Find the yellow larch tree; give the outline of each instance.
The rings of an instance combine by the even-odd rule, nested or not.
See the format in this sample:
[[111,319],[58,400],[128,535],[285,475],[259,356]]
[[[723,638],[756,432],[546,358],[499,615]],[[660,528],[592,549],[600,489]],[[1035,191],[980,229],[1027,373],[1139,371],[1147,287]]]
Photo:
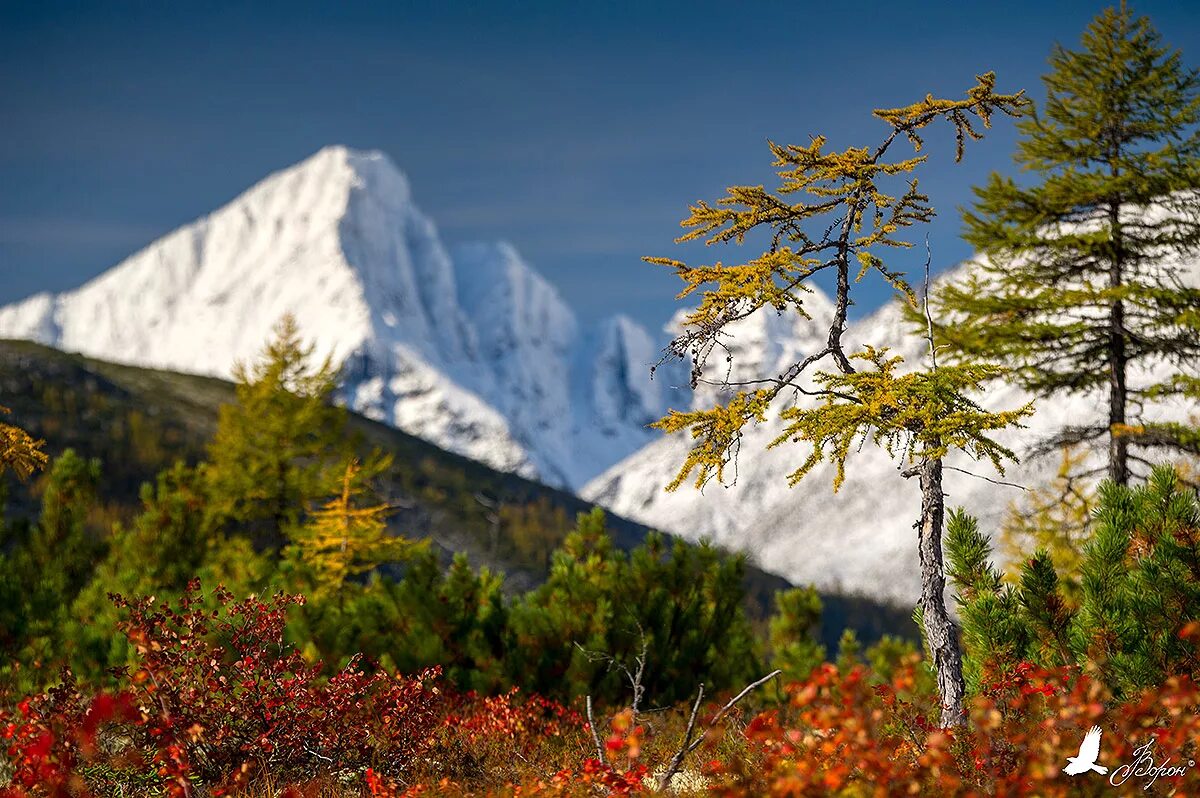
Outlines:
[[[824,460],[835,465],[834,490],[841,486],[847,457],[867,440],[914,465],[904,475],[920,477],[922,496],[918,535],[923,589],[918,610],[941,696],[943,725],[960,724],[963,714],[964,683],[957,634],[945,608],[941,541],[944,512],[941,459],[954,449],[998,466],[1015,455],[992,437],[992,432],[1017,423],[1031,408],[989,413],[969,397],[1000,372],[995,366],[956,365],[938,368],[931,322],[929,368],[903,371],[900,359],[877,347],[849,353],[843,339],[853,284],[874,273],[915,306],[918,298],[900,270],[886,264],[884,253],[912,245],[899,237],[903,229],[931,220],[935,211],[912,176],[924,162],[922,132],[937,121],[949,122],[956,136],[956,160],[962,157],[966,140],[980,138],[996,113],[1019,116],[1028,104],[1022,94],[997,94],[994,74],[986,73],[959,99],[927,98],[911,105],[873,112],[889,129],[878,146],[829,151],[820,135],[806,145],[769,144],[781,183],[775,192],[760,186],[734,186],[714,205],[702,201],[692,206],[680,241],[704,240],[706,244],[743,244],[752,232],[769,242],[765,251],[741,264],[692,266],[670,258],[645,259],[672,269],[686,285],[678,297],[699,301],[684,319],[684,331],[669,345],[667,356],[691,361],[691,383],[721,386],[723,398],[714,407],[670,412],[655,425],[668,433],[688,431],[694,442],[669,490],[693,477],[698,488],[713,478],[721,480],[740,447],[746,425],[762,424],[776,405],[782,405],[783,432],[770,444],[800,443],[809,451],[789,476],[793,485]],[[731,381],[725,340],[734,324],[757,313],[792,314],[811,320],[805,301],[815,277],[831,274],[836,286],[832,318],[824,342],[777,373],[758,374],[744,381]],[[905,140],[914,147],[912,157],[895,158],[894,145]],[[806,405],[793,401],[804,396],[812,398]],[[884,190],[895,181],[900,190]]]
[[[392,509],[384,503],[369,503],[367,480],[370,476],[359,461],[353,460],[347,463],[339,481],[337,493],[322,506],[310,512],[307,521],[291,534],[292,555],[307,567],[313,580],[315,591],[320,594],[336,591],[349,578],[371,571],[383,564],[405,560],[423,545],[388,533],[386,520]],[[385,458],[378,461],[372,473],[387,466],[390,460]]]
[[[46,465],[48,458],[43,449],[46,442],[32,438],[24,429],[0,421],[0,475],[7,471],[11,471],[21,480],[28,479],[33,473]],[[0,405],[0,414],[6,414],[11,411]]]

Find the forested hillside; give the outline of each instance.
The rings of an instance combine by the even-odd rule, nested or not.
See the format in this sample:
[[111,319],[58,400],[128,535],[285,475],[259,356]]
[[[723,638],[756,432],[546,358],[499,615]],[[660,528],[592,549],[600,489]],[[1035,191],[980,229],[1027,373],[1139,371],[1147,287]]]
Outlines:
[[[110,518],[128,521],[136,513],[140,487],[178,460],[197,463],[216,428],[218,406],[234,399],[234,385],[219,379],[108,363],[21,341],[0,341],[0,394],[11,413],[8,419],[47,441],[47,450],[56,455],[68,448],[102,463],[98,495]],[[552,553],[574,527],[576,515],[594,506],[564,491],[488,467],[446,451],[392,427],[351,413],[347,429],[364,452],[376,447],[394,456],[393,466],[380,476],[379,489],[394,509],[388,516],[389,530],[408,537],[431,540],[444,563],[460,551],[474,564],[504,573],[507,592],[526,590],[545,581]],[[861,597],[826,593],[819,637],[833,647],[845,628],[853,628],[868,643],[887,633],[910,637],[916,634],[906,610]],[[786,581],[750,566],[746,570],[746,587],[751,614],[762,619],[769,613],[775,591],[788,587]],[[37,517],[40,490],[8,479],[8,517]],[[617,547],[629,550],[642,543],[649,529],[611,514],[605,524]]]

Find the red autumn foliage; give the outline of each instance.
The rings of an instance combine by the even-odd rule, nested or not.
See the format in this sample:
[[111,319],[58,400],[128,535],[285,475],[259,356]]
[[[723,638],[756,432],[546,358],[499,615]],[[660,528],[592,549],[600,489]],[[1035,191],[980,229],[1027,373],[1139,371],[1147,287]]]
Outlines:
[[521,744],[537,745],[541,738],[556,737],[568,729],[578,729],[584,721],[579,713],[554,701],[535,695],[521,698],[519,688],[514,687],[506,694],[495,696],[482,696],[472,691],[459,697],[442,724],[453,729],[467,741],[473,743],[488,739],[505,739]]
[[817,669],[806,683],[794,687],[788,707],[758,715],[745,730],[749,755],[716,770],[717,794],[790,796],[875,795],[1050,796],[1114,794],[1108,777],[1089,772],[1073,778],[1061,773],[1068,757],[1076,753],[1087,729],[1098,724],[1104,732],[1101,759],[1125,791],[1143,794],[1148,776],[1137,772],[1135,751],[1153,740],[1153,762],[1158,767],[1166,761],[1185,772],[1156,778],[1156,789],[1180,790],[1200,783],[1200,775],[1186,765],[1194,760],[1200,731],[1200,690],[1189,677],[1176,677],[1132,700],[1115,704],[1098,683],[1073,669],[1043,670],[1022,662],[985,687],[970,707],[966,724],[956,729],[938,729],[926,719],[935,716],[927,698],[912,696],[914,663],[886,684],[872,684],[864,668],[841,672],[830,664]]
[[[437,669],[406,677],[365,672],[355,659],[327,680],[284,640],[285,611],[303,599],[279,594],[267,602],[254,597],[237,602],[220,587],[213,594],[218,609],[204,609],[197,584],[192,584],[175,607],[149,600],[113,599],[129,613],[121,628],[135,648],[137,665],[116,672],[126,689],[116,696],[100,695],[87,705],[67,674],[61,687],[22,703],[6,729],[16,770],[13,787],[53,795],[60,785],[77,784],[72,774],[82,762],[139,768],[149,760],[169,795],[194,795],[193,779],[212,786],[211,794],[223,794],[260,774],[299,781],[329,770],[332,762],[344,769],[375,767],[398,773],[433,743],[434,733],[443,719],[446,699],[437,684]],[[125,723],[119,763],[94,744],[97,729],[104,723]]]
[[[436,670],[408,677],[366,672],[356,660],[327,680],[283,640],[283,615],[297,597],[236,601],[218,589],[215,609],[205,609],[194,586],[174,608],[147,600],[121,602],[129,614],[122,628],[135,646],[137,665],[120,672],[121,691],[85,696],[66,672],[59,687],[21,701],[0,717],[12,779],[0,798],[159,793],[181,796],[231,794],[264,778],[275,784],[275,795],[309,795],[320,779],[351,774],[363,794],[387,798],[423,795],[622,795],[651,791],[650,766],[663,764],[677,745],[683,711],[645,723],[627,711],[614,716],[599,758],[590,731],[576,710],[516,690],[494,697],[443,690]],[[1200,734],[1200,687],[1187,676],[1172,677],[1152,691],[1118,701],[1079,669],[1043,670],[1025,662],[992,669],[962,728],[937,729],[934,698],[919,691],[914,659],[885,682],[861,666],[845,670],[826,664],[788,690],[789,700],[710,740],[687,765],[692,783],[703,777],[711,794],[727,796],[957,795],[1050,796],[1114,794],[1114,782],[1124,793],[1191,792],[1200,779],[1191,766]],[[1068,777],[1060,771],[1093,724],[1104,730],[1100,761],[1111,773]]]
[[140,718],[131,695],[124,693],[114,695],[102,693],[88,700],[79,692],[69,672],[64,672],[62,684],[38,696],[21,700],[13,712],[3,715],[3,735],[12,771],[11,784],[2,794],[21,795],[30,790],[53,796],[65,795],[82,784],[76,772],[79,765],[97,755],[101,730],[110,724],[136,723]]

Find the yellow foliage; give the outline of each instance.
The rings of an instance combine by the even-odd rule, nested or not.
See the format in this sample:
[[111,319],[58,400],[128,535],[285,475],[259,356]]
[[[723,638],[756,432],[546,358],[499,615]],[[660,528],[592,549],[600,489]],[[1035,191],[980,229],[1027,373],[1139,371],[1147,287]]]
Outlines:
[[769,399],[767,391],[761,390],[751,394],[738,392],[727,404],[704,410],[685,412],[670,410],[668,415],[651,425],[668,433],[690,428],[693,440],[698,441],[689,453],[684,465],[666,489],[674,490],[685,481],[693,470],[699,470],[695,485],[699,489],[714,475],[720,481],[724,481],[724,468],[736,453],[736,445],[744,425],[750,421],[764,422]]
[[[42,448],[46,442],[34,439],[26,432],[18,427],[0,422],[0,476],[9,469],[21,480],[28,479],[33,473],[46,465],[48,458]],[[9,413],[8,409],[0,406],[0,413]]]
[[1086,459],[1086,453],[1067,447],[1063,449],[1060,466],[1052,483],[1035,489],[1026,494],[1021,501],[1011,503],[1001,527],[1000,538],[1001,550],[1009,564],[1005,576],[1010,582],[1019,583],[1022,563],[1039,550],[1047,551],[1069,599],[1078,599],[1078,584],[1071,578],[1080,572],[1083,546],[1089,535],[1093,512],[1098,504],[1093,486],[1075,476]]
[[1019,109],[1025,105],[1022,92],[1012,95],[995,95],[995,72],[989,72],[977,77],[977,85],[967,91],[967,99],[959,100],[936,99],[930,94],[922,101],[900,108],[875,110],[874,115],[892,125],[895,130],[907,136],[917,151],[922,150],[923,142],[916,132],[938,118],[945,118],[955,126],[957,140],[956,161],[961,159],[964,153],[965,139],[979,140],[983,136],[972,127],[971,116],[977,117],[986,129],[990,127],[991,117],[995,109],[1012,114],[1010,109],[1014,103]]
[[358,505],[366,491],[362,483],[363,469],[357,459],[347,463],[340,481],[340,491],[320,508],[311,512],[308,522],[293,534],[294,551],[312,571],[318,592],[335,590],[349,577],[372,570],[384,563],[405,559],[420,545],[388,533],[385,519],[391,510],[384,504]]
[[824,402],[813,408],[790,407],[780,414],[787,423],[784,432],[769,445],[773,447],[789,441],[807,443],[813,448],[805,462],[788,476],[793,486],[825,458],[836,467],[833,486],[836,492],[844,482],[846,459],[859,441],[867,441],[885,448],[891,456],[903,455],[910,461],[941,458],[954,448],[965,452],[976,459],[987,459],[1002,474],[1004,460],[1016,458],[1011,450],[993,440],[987,433],[1016,425],[1033,411],[1032,403],[1012,411],[986,412],[966,395],[979,389],[997,374],[994,368],[979,366],[896,374],[902,358],[887,356],[887,350],[869,347],[851,358],[868,362],[872,369],[847,373],[820,373],[815,377],[826,391]]
[[[1002,413],[987,413],[961,395],[995,373],[958,367],[927,374],[896,375],[897,361],[871,349],[861,355],[874,369],[857,375],[842,344],[851,283],[875,272],[912,304],[917,298],[901,273],[889,267],[880,252],[912,245],[898,236],[904,229],[930,220],[935,212],[912,175],[927,157],[891,158],[888,150],[897,139],[907,139],[919,153],[923,143],[918,132],[938,119],[948,122],[957,132],[959,159],[966,139],[978,139],[996,112],[1019,117],[1028,103],[1022,94],[996,94],[994,73],[986,73],[958,100],[927,98],[906,107],[876,110],[873,115],[892,127],[878,146],[828,151],[826,138],[817,135],[806,145],[769,144],[780,183],[773,192],[762,186],[732,186],[714,205],[702,200],[690,206],[679,242],[701,239],[707,244],[742,244],[754,230],[770,237],[766,250],[742,263],[693,266],[671,258],[644,259],[672,269],[685,285],[677,297],[699,300],[684,320],[684,331],[670,346],[671,355],[691,360],[693,388],[703,381],[709,355],[722,346],[730,325],[760,311],[811,318],[804,304],[813,277],[828,269],[836,279],[835,307],[826,345],[785,367],[783,371],[736,384],[726,377],[713,382],[735,389],[729,401],[712,408],[685,412],[673,410],[653,426],[670,433],[690,429],[694,444],[669,489],[675,489],[695,473],[698,488],[714,476],[723,480],[748,423],[761,423],[781,390],[802,390],[797,379],[828,357],[841,373],[816,375],[825,403],[811,410],[784,410],[788,431],[771,445],[794,439],[812,444],[814,452],[791,476],[793,483],[827,456],[839,466],[835,484],[841,485],[845,458],[854,442],[866,438],[893,448],[903,445],[910,456],[937,457],[954,447],[998,464],[1013,454],[985,434],[1024,417],[1029,408]],[[899,180],[899,190],[884,188]]]
[[[744,264],[691,267],[670,258],[645,258],[649,262],[672,267],[687,285],[680,298],[702,290],[700,307],[687,317],[687,323],[701,328],[743,317],[761,306],[802,308],[799,298],[790,295],[809,275],[837,264],[837,255],[853,250],[862,267],[857,279],[874,269],[901,292],[912,298],[911,290],[899,274],[888,269],[880,257],[866,251],[875,245],[906,248],[912,245],[893,236],[901,229],[932,218],[933,210],[913,178],[899,197],[882,191],[878,180],[910,173],[926,160],[924,155],[890,162],[883,159],[893,141],[903,134],[919,150],[922,142],[916,132],[940,118],[949,121],[957,131],[959,159],[965,138],[979,139],[972,117],[988,128],[994,111],[1018,116],[1026,103],[1022,93],[1010,95],[994,94],[995,75],[988,73],[977,78],[977,83],[963,100],[927,99],[904,108],[875,110],[874,115],[892,126],[891,134],[876,149],[852,147],[839,152],[824,152],[825,138],[817,135],[808,145],[781,145],[768,141],[781,182],[776,194],[761,186],[732,186],[715,206],[700,200],[680,224],[688,230],[678,242],[704,238],[707,244],[743,242],[748,232],[764,226],[771,229],[771,246],[766,252]],[[804,230],[805,223],[832,213],[845,214],[819,237]],[[786,195],[804,193],[805,198],[791,203]]]

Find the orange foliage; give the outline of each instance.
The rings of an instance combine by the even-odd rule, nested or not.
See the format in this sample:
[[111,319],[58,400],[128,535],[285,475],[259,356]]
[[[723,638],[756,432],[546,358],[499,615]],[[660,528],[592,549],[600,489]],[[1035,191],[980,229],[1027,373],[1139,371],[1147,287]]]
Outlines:
[[[864,667],[818,666],[807,680],[789,686],[784,702],[713,735],[684,767],[714,795],[738,798],[757,796],[1041,796],[1194,793],[1200,777],[1195,765],[1200,727],[1200,686],[1188,675],[1172,676],[1154,689],[1118,702],[1098,682],[1076,668],[1044,670],[1026,662],[990,672],[981,694],[969,705],[967,724],[956,729],[938,729],[936,698],[920,688],[917,669],[926,667],[914,656],[885,681]],[[685,711],[637,718],[629,710],[616,715],[596,752],[591,731],[577,712],[551,701],[512,693],[494,697],[436,691],[440,699],[421,714],[384,712],[405,728],[373,742],[372,765],[352,788],[328,781],[365,758],[351,744],[364,716],[349,710],[372,692],[373,678],[363,677],[343,696],[338,678],[312,689],[291,676],[320,724],[293,735],[276,720],[253,744],[230,750],[225,765],[227,795],[409,796],[564,796],[637,794],[652,791],[657,777],[651,773],[675,752]],[[0,720],[14,782],[0,789],[2,798],[97,794],[96,766],[109,760],[98,740],[148,733],[147,748],[127,751],[125,763],[107,762],[109,774],[140,772],[174,795],[194,795],[197,755],[214,756],[215,748],[196,749],[196,738],[215,739],[222,719],[210,716],[203,728],[183,722],[197,713],[190,696],[213,699],[212,690],[179,690],[189,657],[184,636],[163,636],[162,658],[183,657],[162,690],[132,674],[120,693],[86,697],[67,682],[49,693],[16,703]],[[1093,725],[1103,730],[1098,762],[1109,771],[1069,776],[1061,771]],[[268,763],[291,763],[291,771],[324,779],[325,788],[262,786],[262,778],[286,778]],[[265,647],[253,673],[277,673],[279,665]],[[312,757],[313,730],[331,736],[322,746],[330,761]],[[280,719],[287,720],[293,698],[270,704]],[[406,708],[426,693],[385,696]],[[1194,641],[1200,636],[1200,624],[1192,623],[1182,636]],[[274,617],[275,610],[264,605],[255,619]],[[264,625],[256,623],[243,630],[254,639]],[[386,675],[377,677],[391,686],[405,681]],[[212,669],[211,651],[200,649]],[[270,758],[258,749],[269,742]],[[393,706],[375,701],[375,710]]]

